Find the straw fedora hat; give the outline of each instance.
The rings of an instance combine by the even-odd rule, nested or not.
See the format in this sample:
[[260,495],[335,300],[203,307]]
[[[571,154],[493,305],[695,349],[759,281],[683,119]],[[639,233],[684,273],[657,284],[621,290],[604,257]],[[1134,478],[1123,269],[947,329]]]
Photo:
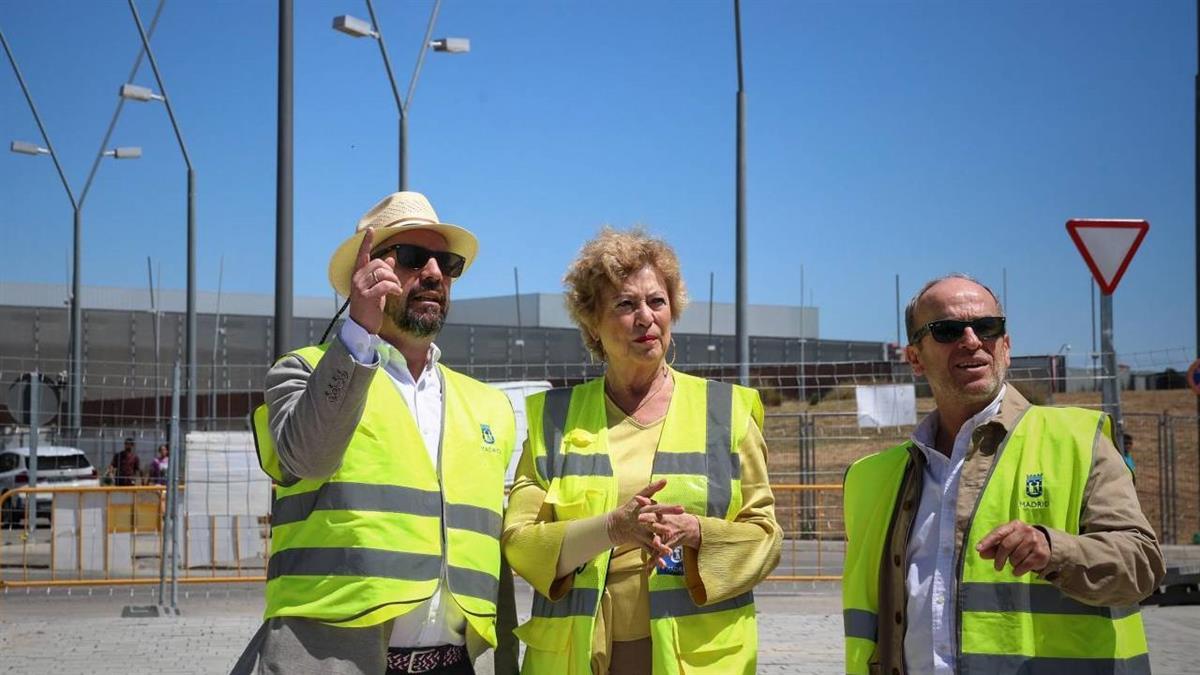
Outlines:
[[354,234],[336,249],[330,261],[328,275],[333,288],[343,297],[349,297],[351,277],[354,270],[358,251],[367,228],[374,228],[374,245],[378,246],[397,233],[405,229],[431,230],[440,234],[447,240],[448,250],[465,258],[464,273],[471,265],[478,249],[477,239],[471,232],[459,226],[440,222],[436,213],[428,200],[423,194],[409,191],[390,194],[369,210],[358,222]]

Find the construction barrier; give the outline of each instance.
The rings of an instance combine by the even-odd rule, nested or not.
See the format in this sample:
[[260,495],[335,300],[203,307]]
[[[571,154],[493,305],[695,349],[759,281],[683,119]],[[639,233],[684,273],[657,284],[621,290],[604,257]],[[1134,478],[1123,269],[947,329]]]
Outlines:
[[[159,583],[163,548],[167,541],[162,529],[166,500],[164,486],[94,487],[47,487],[21,488],[0,495],[0,510],[8,514],[7,529],[0,530],[0,588],[102,585],[138,585]],[[776,502],[776,516],[784,534],[781,562],[768,581],[837,581],[840,577],[845,547],[840,484],[807,485],[787,484],[773,486]],[[179,530],[181,557],[177,571],[179,583],[264,582],[269,529],[267,516],[183,514]],[[37,519],[32,494],[39,493],[42,510],[49,495],[48,518]],[[16,523],[11,517],[18,510],[21,516]]]
[[775,515],[784,535],[780,563],[766,581],[785,582],[836,581],[841,579],[845,550],[845,529],[843,515],[842,486],[838,484],[783,484],[771,486],[775,499]]
[[[162,529],[166,507],[166,486],[23,487],[0,494],[0,513],[4,513],[4,529],[0,529],[0,588],[100,585],[135,585],[160,583],[164,546],[169,542]],[[182,583],[264,582],[268,529],[266,516],[196,514],[182,511],[180,515],[177,579]],[[48,515],[48,526],[37,527],[47,519],[38,517],[39,511]]]

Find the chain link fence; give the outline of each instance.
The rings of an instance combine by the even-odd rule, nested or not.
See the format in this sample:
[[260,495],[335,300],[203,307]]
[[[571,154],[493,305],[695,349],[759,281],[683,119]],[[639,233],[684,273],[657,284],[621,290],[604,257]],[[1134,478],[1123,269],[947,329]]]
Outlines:
[[[844,535],[840,485],[846,468],[856,459],[908,440],[918,420],[935,407],[927,386],[898,361],[844,361],[816,363],[756,363],[751,366],[751,384],[760,391],[766,407],[765,425],[770,479],[776,490],[778,518],[786,533],[785,556],[775,576],[784,580],[832,579],[840,574]],[[180,518],[183,579],[261,578],[268,544],[269,485],[257,465],[248,420],[252,409],[261,402],[266,364],[222,365],[196,368],[195,419],[186,419],[186,390],[181,391],[183,448],[169,448],[183,475]],[[171,367],[153,362],[87,362],[81,430],[66,427],[66,395],[58,390],[59,405],[40,432],[39,445],[78,448],[95,470],[92,485],[101,486],[122,477],[134,485],[156,485],[149,469],[159,446],[170,442]],[[1196,400],[1189,390],[1122,391],[1124,429],[1132,437],[1137,491],[1143,509],[1163,543],[1190,543],[1200,528],[1200,472]],[[1035,404],[1100,407],[1099,380],[1090,370],[1068,368],[1060,357],[1015,357],[1008,381]],[[545,386],[572,385],[603,374],[602,363],[475,364],[460,370],[487,382],[538,382]],[[879,420],[863,413],[861,396],[877,387],[897,387],[911,391],[912,407],[905,419]],[[51,387],[65,380],[66,362],[43,359],[0,357],[0,388],[36,369],[50,375]],[[0,470],[6,453],[29,444],[29,428],[17,424],[7,408],[0,408]],[[676,369],[705,377],[736,382],[735,364],[675,363]],[[116,458],[127,438],[132,438],[139,468],[132,476],[122,476],[122,461]],[[20,486],[16,465],[0,473],[0,492]],[[14,557],[0,552],[0,579],[14,578]],[[6,550],[19,543],[18,529],[3,530]],[[38,484],[52,488],[58,476],[44,470]],[[133,566],[151,569],[157,560],[151,556]]]
[[1132,456],[1135,464],[1135,485],[1144,512],[1163,543],[1174,544],[1200,543],[1200,495],[1197,491],[1200,468],[1197,441],[1200,419],[1193,415],[1177,415],[1165,411],[1157,413],[1124,413],[1125,431],[1133,440]]

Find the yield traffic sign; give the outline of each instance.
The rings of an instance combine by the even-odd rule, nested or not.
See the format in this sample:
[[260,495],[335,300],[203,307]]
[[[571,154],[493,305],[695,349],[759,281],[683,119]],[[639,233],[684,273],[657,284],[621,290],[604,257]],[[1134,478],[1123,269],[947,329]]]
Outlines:
[[1129,264],[1149,229],[1149,223],[1144,220],[1107,220],[1073,219],[1067,221],[1066,228],[1104,294],[1111,295],[1123,276]]

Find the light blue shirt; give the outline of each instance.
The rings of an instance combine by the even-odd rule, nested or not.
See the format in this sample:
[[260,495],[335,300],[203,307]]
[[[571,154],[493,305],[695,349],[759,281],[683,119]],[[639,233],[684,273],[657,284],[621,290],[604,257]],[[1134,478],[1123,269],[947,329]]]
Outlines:
[[915,514],[907,548],[906,588],[907,592],[907,628],[904,640],[906,672],[950,675],[956,672],[957,601],[956,516],[960,475],[974,430],[998,413],[1007,385],[986,408],[963,424],[955,438],[949,458],[935,449],[939,418],[936,409],[919,424],[911,438],[926,459],[920,503]]

